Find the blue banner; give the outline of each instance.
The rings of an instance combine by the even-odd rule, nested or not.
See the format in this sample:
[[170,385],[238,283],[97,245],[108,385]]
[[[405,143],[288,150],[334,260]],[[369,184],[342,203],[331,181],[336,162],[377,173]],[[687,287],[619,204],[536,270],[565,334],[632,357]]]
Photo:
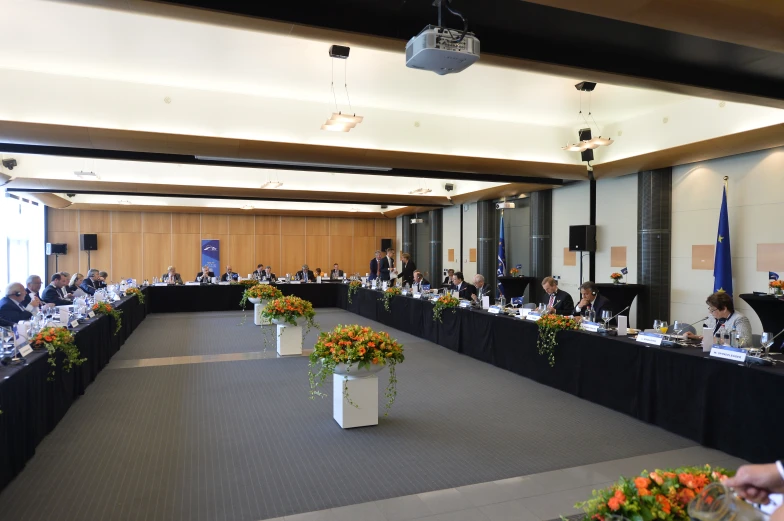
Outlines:
[[[505,250],[504,227],[504,216],[502,210],[500,224],[500,237],[498,249],[498,259],[497,276],[500,277],[505,276],[506,268]],[[497,283],[499,295],[504,295],[504,292],[502,284],[499,279]]]
[[733,289],[731,258],[730,233],[728,214],[726,185],[723,192],[719,221],[714,264],[714,292],[722,291],[732,295]]
[[773,272],[769,272],[769,280],[771,281],[775,281],[779,280],[779,276],[777,273]]
[[202,252],[201,259],[201,266],[207,266],[216,274],[220,272],[220,240],[204,240],[203,238],[201,248]]

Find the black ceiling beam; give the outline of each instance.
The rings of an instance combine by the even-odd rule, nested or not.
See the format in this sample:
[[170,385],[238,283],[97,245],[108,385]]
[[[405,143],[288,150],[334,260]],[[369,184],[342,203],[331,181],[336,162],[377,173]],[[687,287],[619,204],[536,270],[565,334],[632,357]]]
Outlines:
[[24,144],[0,142],[0,150],[4,153],[18,153],[42,155],[132,161],[210,166],[217,166],[274,170],[383,176],[453,180],[463,180],[502,183],[521,183],[544,184],[558,186],[563,184],[563,180],[556,178],[446,171],[393,168],[389,170],[331,167],[327,166],[303,166],[286,164],[264,163],[254,162],[251,158],[244,162],[240,159],[234,160],[204,160],[192,155],[126,151]]
[[[482,52],[486,53],[614,74],[784,101],[784,54],[566,10],[517,0],[453,0],[452,7],[465,15],[469,22],[469,28],[481,41]],[[300,0],[296,2],[248,2],[244,0],[184,0],[171,3],[330,29],[400,39],[402,51],[406,42],[427,24],[436,23],[436,11],[430,0]],[[447,15],[445,25],[460,26],[459,20]],[[401,68],[405,64],[401,55]]]

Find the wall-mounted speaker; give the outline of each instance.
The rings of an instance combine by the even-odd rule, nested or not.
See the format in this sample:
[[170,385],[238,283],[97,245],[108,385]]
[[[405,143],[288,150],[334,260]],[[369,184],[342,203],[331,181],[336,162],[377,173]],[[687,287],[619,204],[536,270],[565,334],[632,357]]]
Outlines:
[[579,225],[577,226],[570,226],[569,233],[569,251],[577,251],[596,252],[596,226],[590,225]]
[[94,251],[98,249],[97,234],[80,234],[80,249],[83,251]]
[[392,248],[392,239],[381,239],[381,251],[384,252],[389,248]]
[[63,243],[46,243],[46,255],[67,255],[67,244]]

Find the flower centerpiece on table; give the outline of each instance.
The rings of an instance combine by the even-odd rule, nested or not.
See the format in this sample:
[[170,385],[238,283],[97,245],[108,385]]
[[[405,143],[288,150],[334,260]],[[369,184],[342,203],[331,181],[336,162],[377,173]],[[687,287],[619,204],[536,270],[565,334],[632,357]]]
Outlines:
[[401,287],[393,286],[386,289],[383,294],[384,307],[386,311],[391,312],[390,303],[392,298],[401,294]]
[[312,303],[308,301],[295,296],[286,296],[270,300],[262,312],[262,316],[271,320],[276,323],[286,323],[294,326],[298,325],[298,319],[303,318],[306,322],[308,330],[315,326],[314,320],[315,312]]
[[543,316],[537,321],[538,331],[537,347],[540,355],[547,355],[549,363],[551,367],[555,364],[554,350],[557,343],[556,336],[559,331],[570,330],[577,330],[579,327],[579,323],[574,317],[555,314],[548,314]]
[[359,289],[362,285],[362,282],[359,280],[354,280],[350,282],[348,290],[348,303],[352,303],[352,297]]
[[623,278],[623,275],[622,274],[618,272],[615,272],[611,274],[610,277],[614,282],[614,283],[618,284],[621,279]]
[[267,284],[257,284],[246,287],[240,302],[240,306],[243,310],[248,300],[255,299],[259,299],[259,302],[277,299],[283,296],[282,292],[274,286]]
[[114,334],[116,335],[121,328],[121,317],[122,311],[113,307],[110,303],[106,302],[97,302],[93,305],[92,309],[96,314],[101,315],[109,315],[114,319],[115,323],[115,329]]
[[688,504],[709,484],[719,482],[731,474],[724,469],[707,466],[701,467],[684,467],[667,470],[643,471],[641,475],[632,479],[622,478],[611,486],[605,489],[593,492],[593,497],[587,501],[576,504],[575,508],[582,509],[585,514],[584,521],[604,521],[607,516],[621,516],[631,520],[689,521],[690,517],[687,511]]
[[49,354],[48,362],[53,368],[49,375],[48,379],[52,380],[55,373],[56,363],[56,352],[61,351],[65,356],[63,363],[63,370],[70,372],[73,366],[81,365],[87,358],[80,358],[80,353],[78,348],[75,344],[75,340],[71,331],[64,327],[47,327],[38,332],[32,339],[30,343],[34,349],[46,349]]
[[[395,365],[404,361],[403,346],[384,332],[376,332],[369,328],[358,325],[338,326],[331,331],[321,333],[310,356],[309,372],[310,392],[311,399],[325,395],[318,390],[330,375],[334,375],[337,367],[342,364],[341,371],[347,373],[364,369],[372,370],[380,366],[389,366],[389,381],[385,391],[387,402],[385,406],[386,416],[396,397],[396,378]],[[351,405],[356,406],[348,397],[348,386],[343,384],[344,397]]]
[[517,277],[519,273],[519,270],[516,268],[511,268],[509,271],[510,275],[513,277]]
[[229,285],[238,285],[248,287],[254,286],[259,284],[259,281],[255,279],[247,279],[239,281],[232,280]]
[[774,280],[769,282],[769,287],[773,289],[775,294],[777,295],[781,295],[784,290],[784,280],[780,279],[778,280]]
[[131,296],[135,295],[137,297],[139,304],[144,304],[145,298],[144,300],[144,295],[141,289],[136,287],[130,287],[125,290],[126,297],[127,296]]
[[449,294],[447,294],[438,298],[435,302],[433,310],[433,321],[443,322],[442,318],[442,314],[445,309],[452,309],[454,313],[454,311],[457,307],[459,303],[459,299]]

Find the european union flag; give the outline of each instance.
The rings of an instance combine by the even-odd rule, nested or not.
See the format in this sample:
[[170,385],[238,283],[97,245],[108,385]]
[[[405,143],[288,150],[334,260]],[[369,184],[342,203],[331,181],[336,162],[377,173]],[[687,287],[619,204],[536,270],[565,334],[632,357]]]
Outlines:
[[714,264],[714,292],[721,291],[733,295],[732,278],[731,254],[729,220],[728,216],[726,186],[724,187],[721,208],[720,212]]
[[621,274],[626,275],[628,274],[628,267],[625,267],[620,270]]
[[779,280],[779,276],[777,273],[773,272],[769,272],[769,280],[771,281],[775,281]]
[[[498,249],[498,259],[497,276],[501,277],[505,275],[506,268],[505,251],[504,226],[504,218],[503,211],[501,215],[500,228],[500,237]],[[503,287],[499,279],[498,283],[497,283],[500,295],[504,295]]]

